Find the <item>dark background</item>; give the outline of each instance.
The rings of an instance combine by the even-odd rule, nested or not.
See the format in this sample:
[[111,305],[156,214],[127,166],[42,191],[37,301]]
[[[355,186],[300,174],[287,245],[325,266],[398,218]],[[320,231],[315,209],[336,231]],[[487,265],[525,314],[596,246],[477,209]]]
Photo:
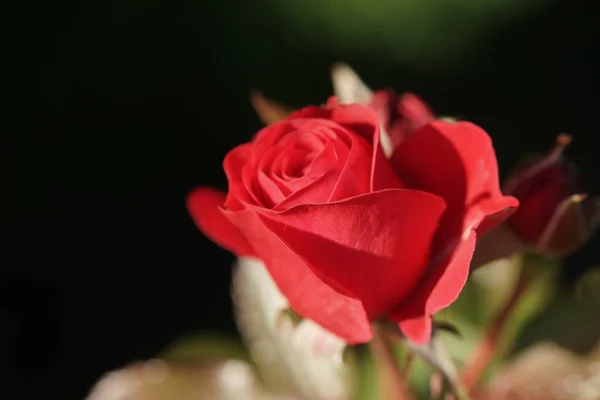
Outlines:
[[[429,47],[428,56],[413,63],[409,57],[388,57],[381,47],[353,49],[351,43],[341,47],[326,30],[321,41],[314,38],[319,25],[311,26],[310,12],[297,17],[307,20],[307,33],[287,30],[274,12],[266,13],[267,1],[213,3],[153,1],[105,1],[17,3],[4,15],[4,86],[10,96],[7,145],[9,207],[2,275],[1,356],[11,370],[3,387],[23,398],[81,399],[103,372],[152,356],[182,334],[200,330],[236,332],[228,292],[233,256],[213,245],[196,230],[183,205],[187,192],[198,184],[226,187],[220,163],[227,150],[250,137],[261,126],[248,101],[249,90],[259,88],[270,97],[295,106],[321,102],[330,95],[329,68],[335,61],[347,61],[375,88],[388,86],[421,94],[440,114],[460,116],[482,125],[494,139],[501,168],[504,173],[524,154],[549,148],[556,134],[567,131],[576,137],[568,153],[588,176],[592,191],[599,192],[597,145],[598,36],[597,7],[583,2],[552,2],[536,11],[486,30],[475,47]],[[598,259],[598,239],[567,261],[566,283]],[[441,20],[452,22],[459,10],[445,10]]]

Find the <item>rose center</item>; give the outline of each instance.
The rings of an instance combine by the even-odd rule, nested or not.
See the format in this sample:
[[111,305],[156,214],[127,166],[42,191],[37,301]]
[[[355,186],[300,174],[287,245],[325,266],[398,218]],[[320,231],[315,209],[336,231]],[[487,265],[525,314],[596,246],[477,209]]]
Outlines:
[[261,201],[267,206],[272,207],[280,203],[293,194],[309,186],[324,176],[338,164],[338,149],[340,142],[336,134],[328,127],[322,127],[311,125],[285,134],[276,142],[272,144],[261,156],[257,165],[258,169],[256,192],[260,194]]
[[[333,138],[327,131],[323,132],[318,130],[314,131],[297,131],[289,134],[280,141],[278,158],[272,166],[272,173],[284,180],[288,181],[305,178],[315,178],[324,173],[326,169],[330,168],[334,159],[331,158],[327,151]],[[326,160],[322,160],[325,156]]]

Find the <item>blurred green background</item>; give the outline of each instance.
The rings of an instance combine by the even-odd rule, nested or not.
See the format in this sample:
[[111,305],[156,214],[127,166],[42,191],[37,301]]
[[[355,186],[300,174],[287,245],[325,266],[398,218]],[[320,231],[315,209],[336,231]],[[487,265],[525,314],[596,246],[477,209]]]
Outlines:
[[[428,101],[436,112],[472,120],[490,132],[497,150],[502,176],[524,155],[548,149],[557,133],[568,132],[576,138],[568,152],[588,177],[591,192],[600,193],[599,162],[595,148],[597,97],[597,5],[593,3],[541,0],[363,1],[353,0],[255,1],[231,0],[227,2],[101,0],[81,2],[12,2],[3,15],[3,84],[9,99],[7,150],[10,202],[8,225],[9,241],[2,270],[3,317],[0,342],[11,372],[5,386],[19,390],[23,398],[54,392],[61,398],[81,398],[101,373],[135,360],[149,358],[186,332],[207,330],[236,333],[228,291],[233,257],[198,233],[183,208],[185,193],[200,183],[225,188],[220,160],[229,149],[250,137],[261,125],[247,98],[253,88],[291,106],[320,103],[332,93],[328,69],[338,60],[351,64],[370,87],[414,91]],[[569,259],[560,276],[567,293],[573,293],[574,282],[591,265],[598,262],[598,239]]]

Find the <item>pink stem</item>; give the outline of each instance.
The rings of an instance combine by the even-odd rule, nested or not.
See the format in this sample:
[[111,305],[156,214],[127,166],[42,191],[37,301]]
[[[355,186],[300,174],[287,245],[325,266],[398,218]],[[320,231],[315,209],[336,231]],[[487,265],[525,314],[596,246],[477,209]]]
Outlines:
[[491,326],[488,329],[483,339],[477,346],[471,359],[466,362],[461,372],[461,379],[468,391],[472,394],[476,391],[478,384],[486,369],[494,359],[498,350],[498,345],[506,324],[526,290],[530,281],[521,270],[516,286],[510,298],[503,307]]

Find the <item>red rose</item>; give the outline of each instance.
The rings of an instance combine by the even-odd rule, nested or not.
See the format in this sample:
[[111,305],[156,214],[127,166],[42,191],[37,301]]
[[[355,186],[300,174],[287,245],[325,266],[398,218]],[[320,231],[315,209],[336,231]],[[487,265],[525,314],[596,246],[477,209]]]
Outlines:
[[371,96],[369,105],[378,112],[384,128],[389,136],[391,144],[393,148],[397,147],[404,140],[415,131],[425,125],[435,120],[435,115],[426,103],[419,97],[412,93],[404,93],[399,95],[392,89],[376,90]]
[[528,161],[506,182],[505,190],[520,200],[520,206],[516,213],[507,220],[507,224],[520,239],[538,252],[552,256],[566,256],[587,242],[592,232],[600,222],[600,206],[597,199],[588,197],[585,184],[576,166],[562,155],[564,148],[570,141],[569,135],[560,135],[556,147],[544,157],[538,157]]
[[427,343],[431,333],[431,315],[453,302],[465,283],[477,235],[502,221],[517,204],[515,199],[503,196],[499,190],[496,161],[490,138],[481,128],[467,122],[451,123],[438,121],[421,128],[399,146],[390,159],[386,158],[379,143],[378,115],[371,107],[359,105],[339,105],[333,100],[325,107],[307,107],[258,132],[251,142],[236,147],[225,157],[224,167],[230,187],[227,194],[208,188],[197,189],[189,195],[187,206],[198,227],[217,243],[240,256],[251,256],[261,259],[291,306],[299,315],[311,319],[351,344],[369,341],[373,334],[369,321],[385,318],[398,322],[405,335],[417,343]]

